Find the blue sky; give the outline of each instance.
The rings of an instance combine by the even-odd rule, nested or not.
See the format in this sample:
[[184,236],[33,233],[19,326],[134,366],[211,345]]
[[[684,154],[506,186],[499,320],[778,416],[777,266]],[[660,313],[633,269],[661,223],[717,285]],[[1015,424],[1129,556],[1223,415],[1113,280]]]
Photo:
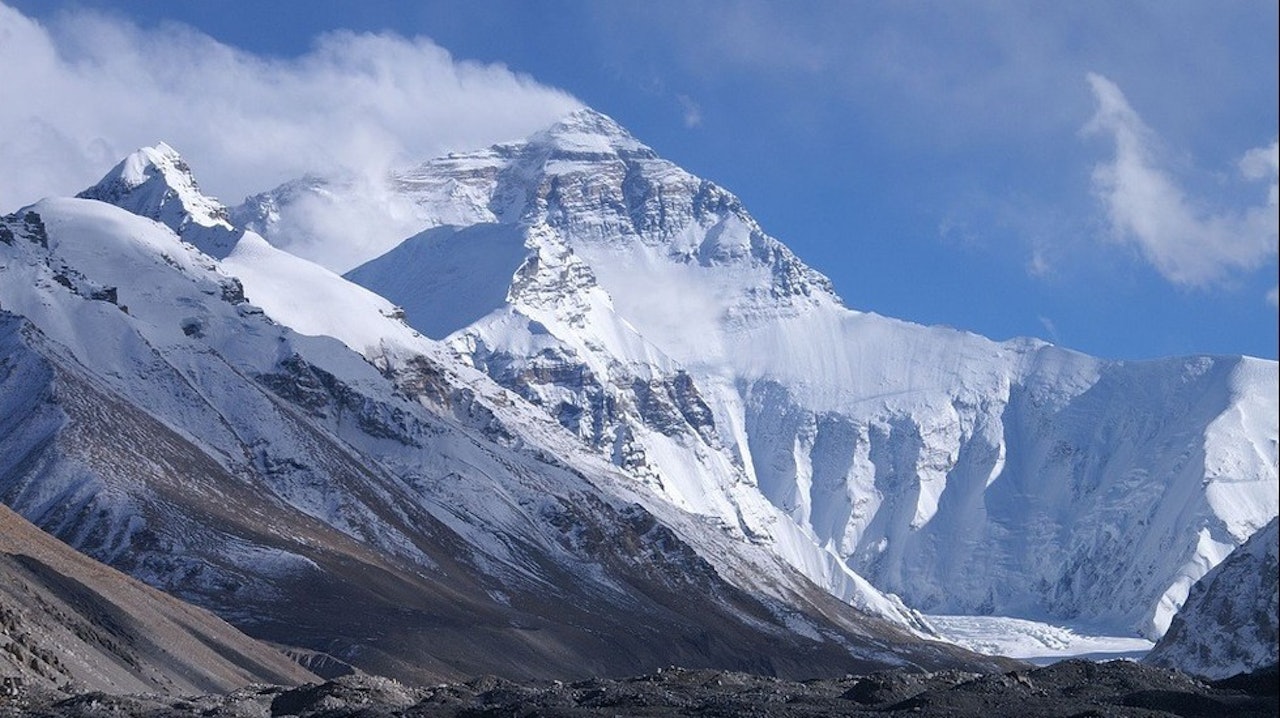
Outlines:
[[230,203],[306,170],[306,162],[391,164],[517,136],[580,101],[610,115],[667,158],[736,192],[764,227],[833,280],[848,306],[920,322],[947,324],[1000,339],[1029,334],[1106,358],[1141,358],[1198,352],[1277,357],[1276,281],[1277,3],[915,2],[360,2],[77,2],[11,0],[0,12],[0,91],[32,100],[0,110],[0,162],[13,170],[0,184],[0,207],[7,211],[42,194],[74,192],[106,170],[115,156],[163,138],[183,151],[208,189]]

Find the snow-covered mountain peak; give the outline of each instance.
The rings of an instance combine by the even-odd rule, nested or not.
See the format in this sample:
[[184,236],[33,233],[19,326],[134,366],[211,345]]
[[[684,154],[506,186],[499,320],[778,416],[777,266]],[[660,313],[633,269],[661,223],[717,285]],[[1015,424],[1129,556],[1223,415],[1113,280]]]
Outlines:
[[227,209],[217,200],[202,193],[187,163],[175,149],[162,141],[151,147],[143,147],[123,159],[96,184],[80,193],[79,197],[107,202],[162,222],[179,232],[192,222],[206,227],[221,226],[230,229]]
[[[527,228],[546,227],[596,273],[603,290],[617,296],[604,264],[664,286],[694,284],[710,289],[743,316],[794,312],[812,304],[842,305],[830,281],[765,232],[732,193],[665,160],[606,115],[584,107],[522,141],[504,143],[469,152],[454,152],[390,174],[384,187],[373,188],[338,177],[303,178],[250,198],[231,213],[236,225],[259,233],[273,244],[342,274],[385,254],[407,239],[432,228],[507,225]],[[352,224],[359,221],[362,232],[332,231],[333,226]],[[483,232],[471,239],[499,238],[503,233]]]
[[550,150],[553,155],[584,155],[589,156],[612,155],[629,155],[655,158],[653,151],[635,138],[625,129],[610,117],[590,108],[583,108],[573,112],[549,127],[531,136],[527,141],[528,145]]
[[[523,572],[530,561],[505,559],[509,545],[491,529],[498,525],[553,549],[583,513],[544,510],[547,492],[581,508],[581,496],[556,493],[576,476],[655,510],[689,531],[716,566],[754,590],[794,571],[837,599],[923,631],[928,623],[913,611],[1061,619],[1158,638],[1196,580],[1277,513],[1276,363],[1229,357],[1110,363],[1026,339],[1001,343],[944,327],[925,327],[844,308],[826,281],[759,226],[733,194],[658,157],[602,114],[583,110],[522,142],[437,159],[391,177],[309,177],[256,197],[231,215],[242,232],[208,211],[182,159],[165,146],[142,150],[87,193],[150,219],[87,200],[47,202],[0,220],[0,301],[72,351],[106,383],[161,409],[187,435],[217,449],[234,475],[249,469],[306,513],[377,539],[397,551],[415,544],[417,515],[359,509],[374,480],[391,506],[416,506],[402,491],[426,498],[487,557]],[[328,435],[351,446],[324,452],[322,459],[351,477],[350,513],[333,509],[313,448]],[[575,547],[618,546],[573,529]],[[494,442],[478,467],[474,439]],[[769,560],[763,572],[742,557],[745,550]],[[387,532],[387,515],[409,528]],[[348,453],[364,468],[348,472]]]
[[[407,310],[408,322],[451,347],[682,508],[742,526],[838,596],[848,575],[860,575],[915,607],[940,612],[1063,617],[1159,637],[1194,581],[1245,537],[1275,515],[1275,368],[1230,358],[1108,363],[1032,340],[1000,342],[944,327],[927,327],[847,309],[824,277],[767,234],[730,192],[644,150],[619,150],[630,138],[605,117],[584,110],[525,141],[433,160],[396,177],[395,190],[417,206],[425,223],[444,225],[345,275]],[[467,293],[483,283],[487,299],[463,312],[431,312],[449,286]],[[572,315],[550,311],[549,297],[576,308],[588,290],[608,298]],[[462,261],[470,257],[497,257],[504,247],[503,263]]]
[[[620,267],[624,275],[644,274],[646,284],[692,283],[710,288],[729,305],[744,309],[745,316],[779,309],[787,313],[814,303],[841,305],[828,278],[804,264],[784,245],[765,233],[735,195],[710,181],[701,179],[660,157],[606,115],[584,108],[522,142],[434,159],[393,177],[393,190],[416,205],[424,224],[464,226],[497,223],[547,226],[599,274]],[[617,290],[601,274],[601,285],[612,294]],[[268,227],[267,236],[274,241],[291,239],[272,235]]]
[[79,193],[78,197],[106,202],[120,207],[138,215],[158,221],[172,229],[184,239],[212,256],[222,257],[229,253],[239,235],[229,221],[229,210],[217,200],[202,193],[187,163],[175,149],[162,141],[153,146],[142,148],[129,155],[114,167],[95,185]]

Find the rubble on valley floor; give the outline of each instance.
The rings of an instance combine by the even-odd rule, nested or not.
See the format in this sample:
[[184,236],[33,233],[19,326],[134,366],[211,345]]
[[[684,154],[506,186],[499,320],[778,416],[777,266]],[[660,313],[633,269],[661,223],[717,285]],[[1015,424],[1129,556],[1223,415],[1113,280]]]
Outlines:
[[302,718],[382,717],[460,718],[474,716],[567,717],[620,716],[756,716],[762,718],[813,716],[1184,716],[1278,716],[1276,666],[1210,684],[1179,672],[1126,661],[1096,662],[1071,660],[1032,670],[981,675],[956,671],[929,673],[886,672],[835,679],[793,681],[733,672],[673,668],[648,675],[623,679],[593,679],[571,683],[554,681],[518,682],[487,676],[465,682],[413,688],[388,679],[366,675],[347,676],[328,682],[297,687],[251,686],[229,694],[187,697],[115,696],[97,692],[76,694],[18,689],[0,697],[0,717],[128,715],[158,718],[185,716],[298,716]]

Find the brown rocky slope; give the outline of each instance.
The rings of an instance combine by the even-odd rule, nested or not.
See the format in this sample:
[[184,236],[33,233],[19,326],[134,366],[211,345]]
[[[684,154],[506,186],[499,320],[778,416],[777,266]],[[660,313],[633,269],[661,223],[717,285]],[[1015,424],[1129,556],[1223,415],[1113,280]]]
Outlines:
[[0,504],[0,676],[10,693],[20,686],[68,688],[123,693],[159,693],[226,692],[251,683],[299,684],[316,677],[281,653],[245,635],[207,611],[182,602],[74,551]]

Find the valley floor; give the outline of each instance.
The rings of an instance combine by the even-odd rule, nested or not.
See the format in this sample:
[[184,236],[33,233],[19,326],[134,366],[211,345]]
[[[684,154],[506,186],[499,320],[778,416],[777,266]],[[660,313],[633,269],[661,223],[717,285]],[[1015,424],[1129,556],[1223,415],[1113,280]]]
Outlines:
[[266,686],[246,688],[226,696],[161,697],[25,692],[0,692],[0,718],[121,715],[161,718],[184,716],[298,716],[304,718],[375,718],[395,716],[431,718],[498,717],[701,716],[779,718],[829,716],[949,716],[954,717],[1047,716],[1278,716],[1276,666],[1257,673],[1208,684],[1178,672],[1127,661],[1094,662],[1070,659],[1050,666],[1026,671],[980,675],[951,671],[928,674],[892,672],[856,677],[798,682],[731,672],[671,668],[652,675],[617,680],[593,679],[569,684],[558,682],[513,682],[491,677],[427,688],[410,688],[385,678],[349,676],[333,681],[290,689]]

